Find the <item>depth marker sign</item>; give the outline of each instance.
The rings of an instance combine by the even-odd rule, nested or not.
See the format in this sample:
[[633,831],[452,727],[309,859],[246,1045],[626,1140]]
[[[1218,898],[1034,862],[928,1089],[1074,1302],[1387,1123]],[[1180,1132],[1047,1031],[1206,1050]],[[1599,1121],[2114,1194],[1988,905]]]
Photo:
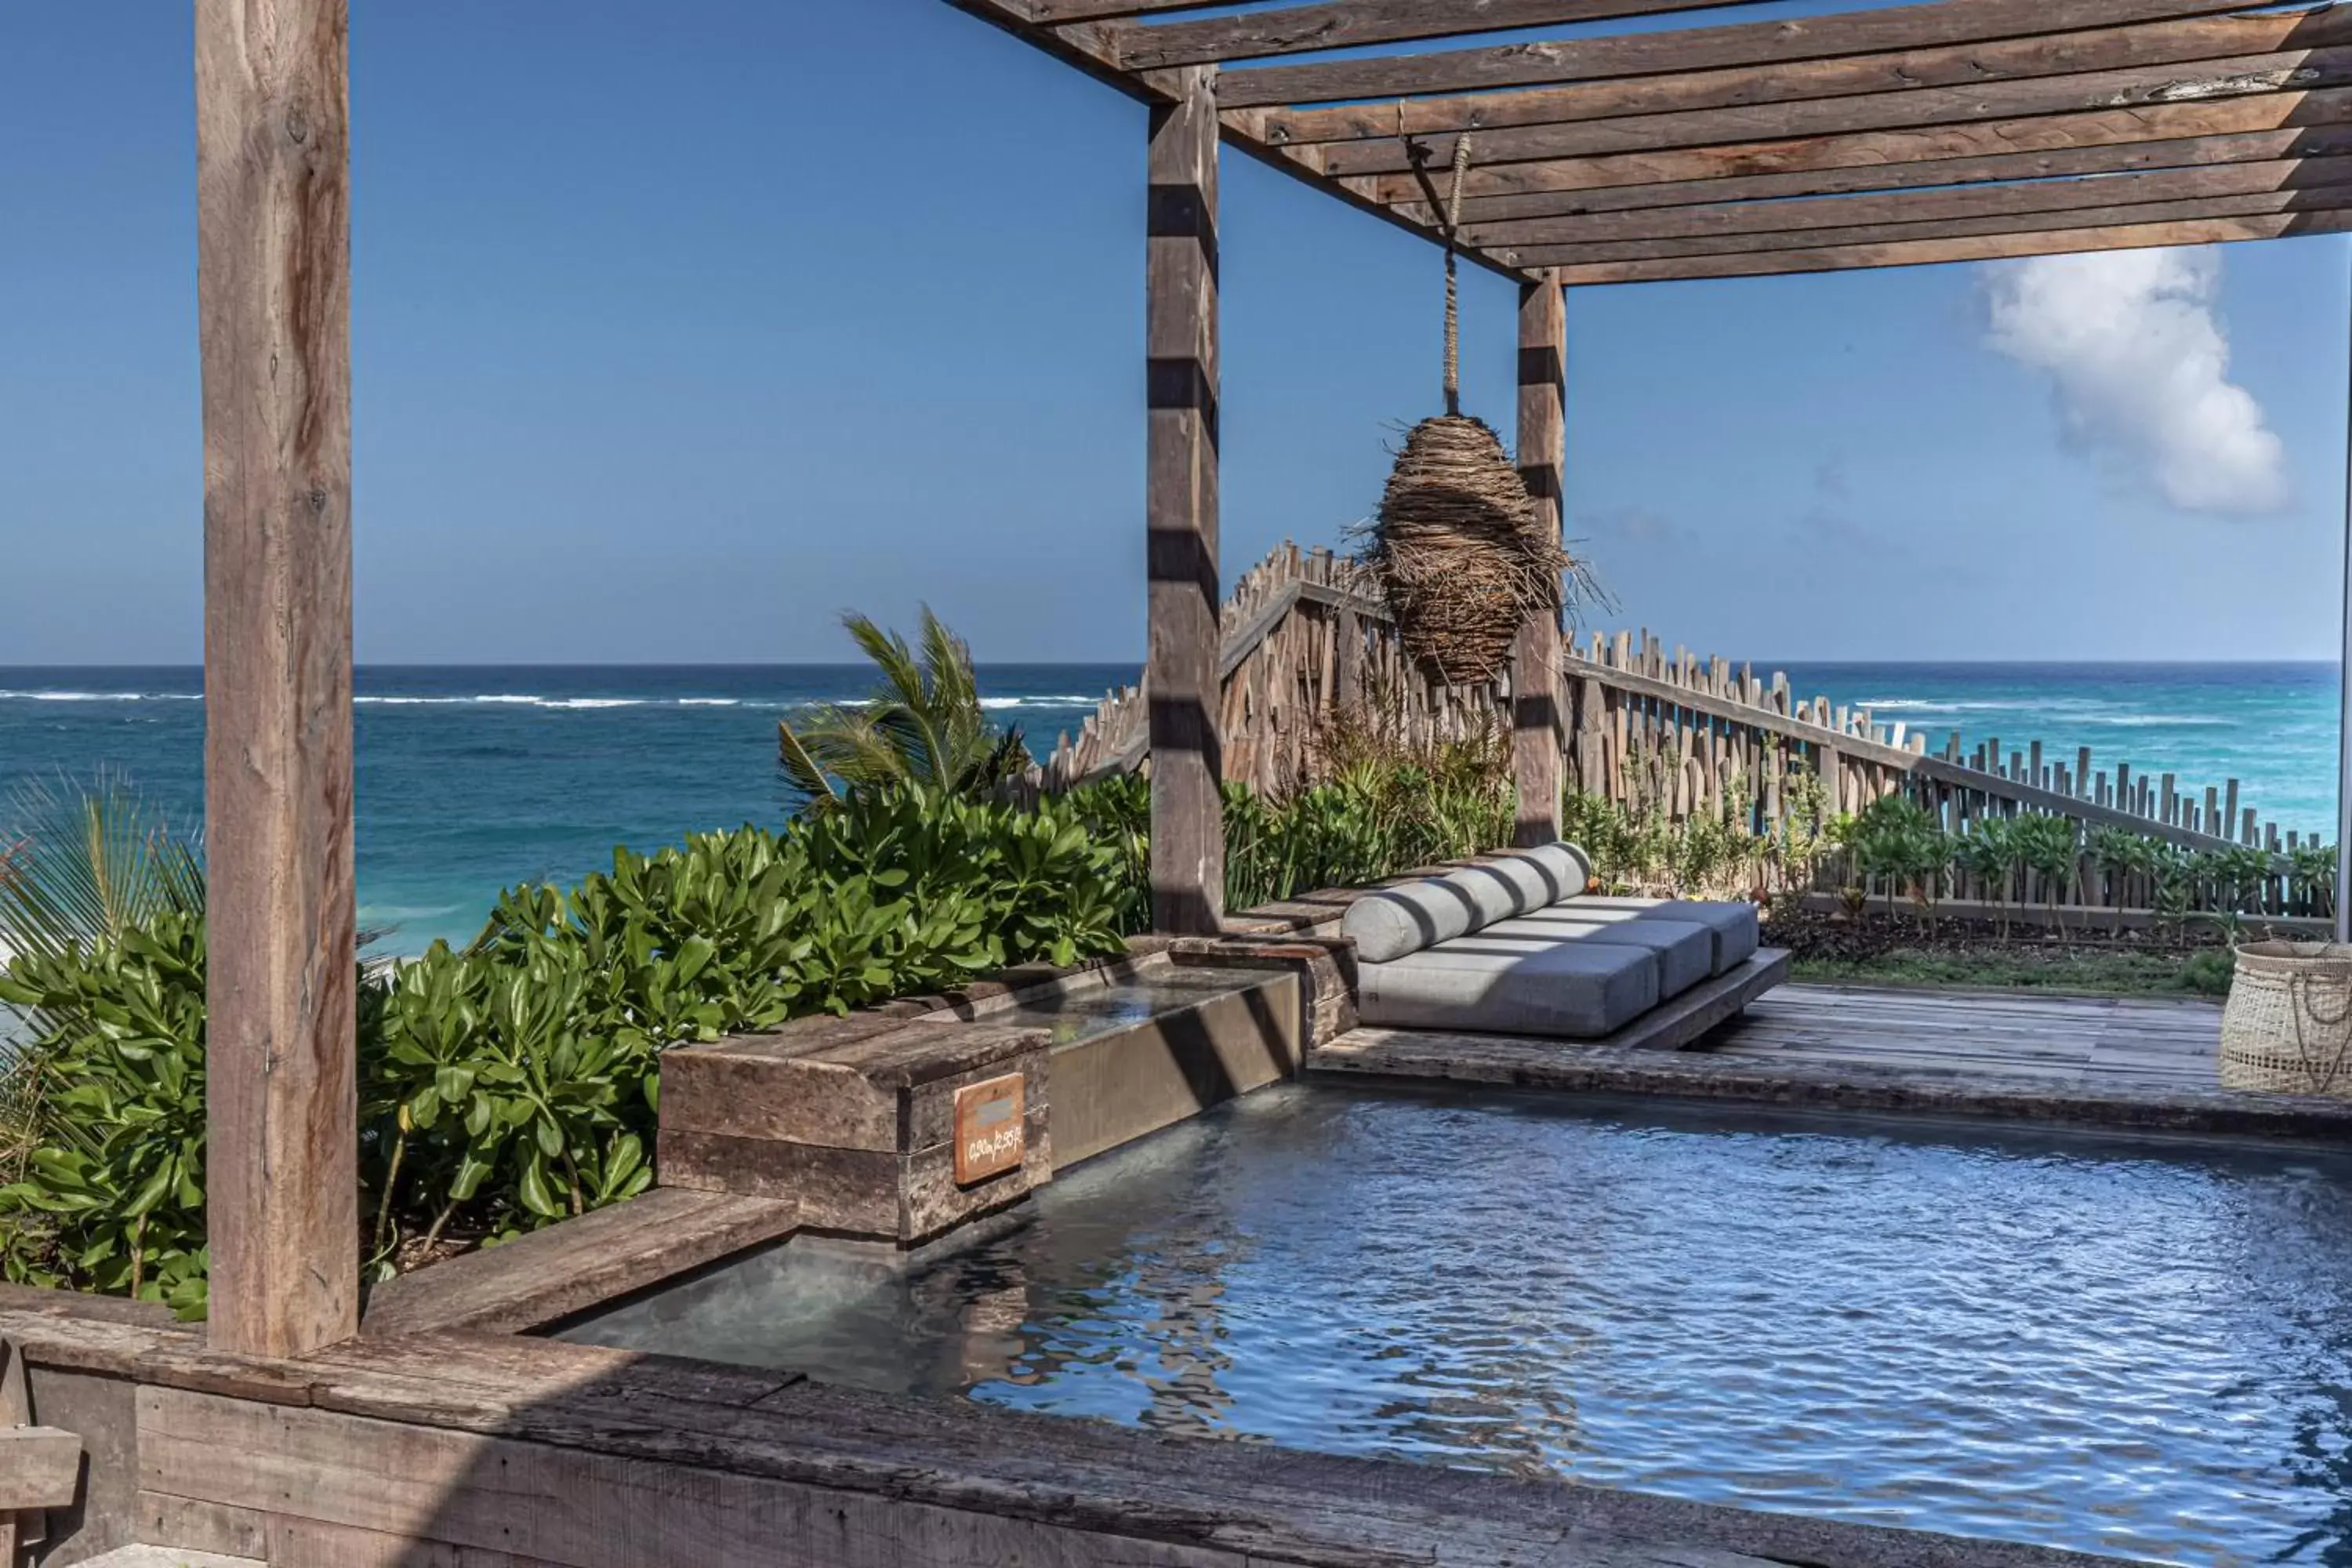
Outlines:
[[954,1182],[966,1186],[1020,1167],[1025,1155],[1024,1079],[1017,1073],[971,1085],[957,1090],[954,1106],[955,1148]]

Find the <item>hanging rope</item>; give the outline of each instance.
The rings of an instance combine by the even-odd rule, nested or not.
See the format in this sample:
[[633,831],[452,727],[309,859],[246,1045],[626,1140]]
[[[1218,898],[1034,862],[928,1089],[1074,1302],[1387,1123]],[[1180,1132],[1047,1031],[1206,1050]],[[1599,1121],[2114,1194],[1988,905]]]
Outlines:
[[1467,131],[1458,135],[1452,151],[1453,176],[1450,195],[1438,188],[1430,144],[1409,137],[1402,104],[1397,126],[1433,227],[1443,228],[1445,283],[1444,366],[1444,413],[1413,425],[1395,459],[1378,511],[1363,529],[1367,562],[1378,572],[1404,652],[1423,672],[1449,685],[1474,685],[1496,679],[1507,667],[1518,631],[1531,615],[1549,612],[1556,602],[1559,574],[1569,566],[1544,512],[1533,504],[1522,479],[1492,426],[1461,413],[1458,237],[1473,146]]
[[1459,322],[1457,262],[1460,212],[1471,155],[1471,135],[1466,130],[1458,136],[1454,150],[1452,184],[1445,215],[1444,275],[1445,295],[1444,388],[1446,414],[1450,418],[1460,415]]

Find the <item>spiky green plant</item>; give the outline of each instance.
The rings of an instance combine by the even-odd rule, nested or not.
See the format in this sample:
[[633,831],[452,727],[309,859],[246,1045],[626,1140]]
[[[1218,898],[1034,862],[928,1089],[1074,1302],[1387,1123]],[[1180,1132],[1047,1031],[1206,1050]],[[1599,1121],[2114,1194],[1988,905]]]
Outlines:
[[144,924],[160,913],[200,913],[204,901],[204,875],[196,847],[121,774],[101,770],[86,787],[35,781],[20,785],[10,797],[0,841],[8,850],[0,860],[0,944],[14,953],[58,955],[72,945],[89,946]]
[[[204,873],[194,837],[177,833],[162,813],[121,773],[101,770],[86,785],[31,780],[15,789],[0,819],[0,973],[16,963],[55,960],[71,952],[92,952],[165,915],[201,916],[204,903]],[[47,1055],[36,1044],[82,1020],[52,1009],[0,1007],[0,1185],[16,1179],[46,1134]]]
[[821,806],[837,801],[845,790],[900,784],[932,786],[960,796],[978,795],[1018,776],[1030,763],[1018,730],[1000,730],[989,720],[982,702],[969,648],[925,605],[920,610],[919,650],[863,614],[845,615],[843,623],[883,679],[866,703],[814,705],[795,723],[780,722],[780,760],[789,781]]
[[1951,838],[1953,862],[1959,870],[1976,879],[1980,888],[1994,904],[1999,934],[2005,941],[2010,931],[2009,892],[2018,858],[2013,818],[1989,815],[1971,821],[1964,832]]
[[2042,876],[2044,898],[2053,928],[2063,929],[2063,921],[2058,909],[2074,888],[2080,870],[2081,844],[2078,826],[2072,818],[2058,815],[2027,815],[2015,819],[2012,830],[2018,858],[2026,868]]

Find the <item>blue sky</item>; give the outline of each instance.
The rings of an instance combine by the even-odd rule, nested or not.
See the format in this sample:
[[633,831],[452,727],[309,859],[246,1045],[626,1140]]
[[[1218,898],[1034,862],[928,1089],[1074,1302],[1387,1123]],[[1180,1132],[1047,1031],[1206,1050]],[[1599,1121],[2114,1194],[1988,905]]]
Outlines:
[[[817,7],[787,0],[363,0],[353,8],[358,652],[370,661],[790,660],[849,657],[835,616],[846,606],[904,621],[927,598],[990,659],[1135,658],[1142,647],[1141,108],[933,0]],[[2128,363],[2086,383],[1995,347],[1993,268],[1945,268],[1571,292],[1569,521],[1632,623],[1696,647],[1748,658],[2329,657],[2336,641],[2347,346],[2345,241],[2316,238],[2229,247],[2201,315],[2227,334],[2229,373],[2279,444],[2279,505],[2253,516],[2176,504],[2143,430],[2082,438],[2083,405],[2135,379]],[[0,662],[193,662],[202,642],[189,6],[147,0],[0,9],[0,568],[9,584]],[[1436,402],[1437,253],[1244,159],[1226,160],[1224,559],[1234,572],[1285,537],[1326,543],[1375,500],[1396,432]],[[1508,427],[1514,348],[1510,287],[1475,272],[1465,280],[1465,403]]]

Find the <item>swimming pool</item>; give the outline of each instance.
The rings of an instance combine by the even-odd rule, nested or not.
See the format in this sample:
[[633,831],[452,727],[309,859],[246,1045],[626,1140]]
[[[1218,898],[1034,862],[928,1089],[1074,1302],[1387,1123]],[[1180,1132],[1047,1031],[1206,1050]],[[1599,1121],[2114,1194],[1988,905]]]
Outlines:
[[843,1246],[794,1242],[573,1327],[567,1338],[806,1370],[823,1379],[1196,1434],[1572,1479],[1762,1508],[2191,1563],[2352,1563],[2352,1155],[2283,1145],[2148,1140],[1711,1107],[1290,1086],[1255,1095],[1066,1173],[1042,1193],[1019,1229],[904,1270]]

